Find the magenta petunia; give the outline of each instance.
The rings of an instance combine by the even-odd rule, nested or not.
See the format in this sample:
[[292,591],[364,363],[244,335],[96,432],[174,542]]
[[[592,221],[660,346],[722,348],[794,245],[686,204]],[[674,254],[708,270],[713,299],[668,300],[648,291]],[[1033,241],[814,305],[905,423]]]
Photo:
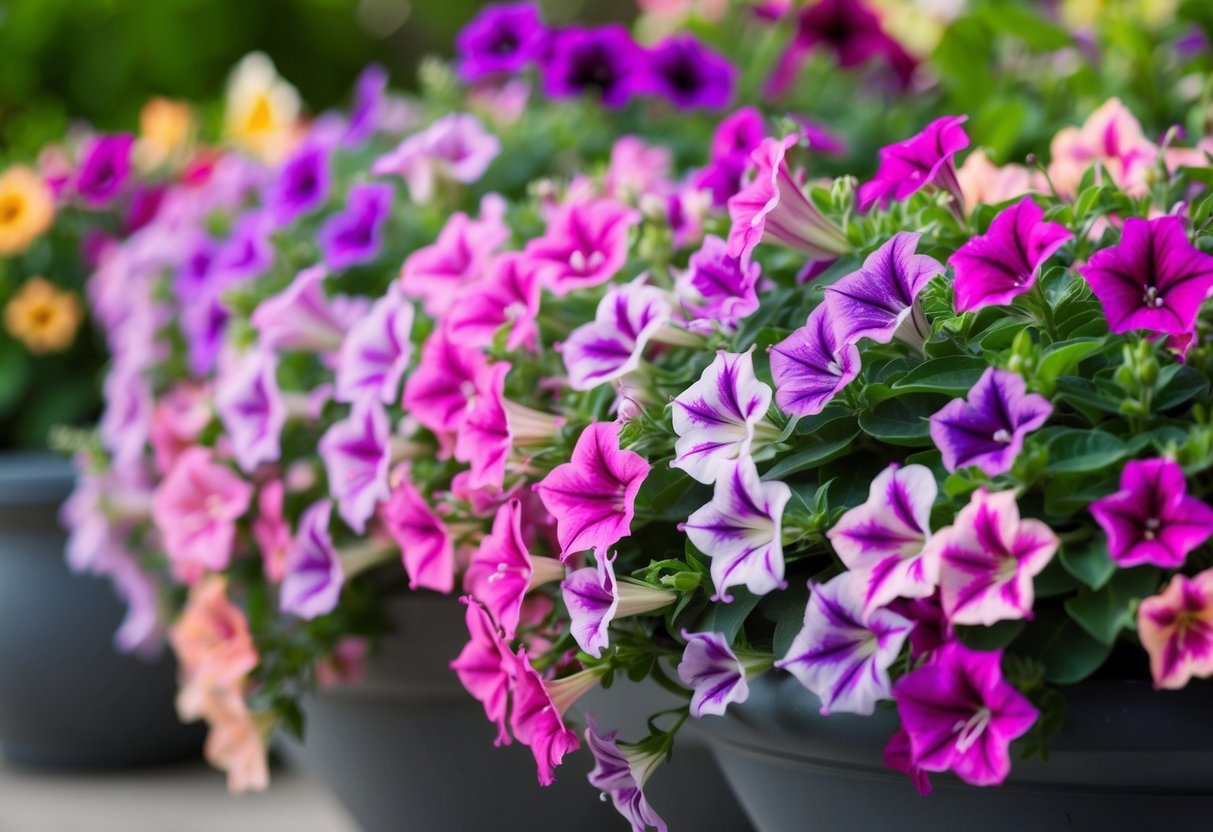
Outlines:
[[469,596],[460,599],[467,607],[465,619],[470,639],[458,656],[450,665],[466,690],[483,705],[487,718],[497,726],[498,732],[494,744],[498,746],[510,744],[507,716],[509,693],[515,660],[509,648],[482,605]]
[[329,531],[332,509],[331,500],[321,500],[311,505],[301,516],[298,529],[287,555],[284,576],[280,587],[279,604],[281,612],[309,620],[330,613],[337,606],[344,581],[344,572],[341,560],[333,545]]
[[75,191],[86,205],[93,208],[100,208],[111,202],[125,186],[130,177],[132,157],[135,140],[131,134],[101,135],[93,140],[83,154],[74,182]]
[[1058,537],[1045,523],[1034,519],[1021,519],[1014,490],[992,493],[980,487],[950,525],[940,530],[927,542],[923,557],[938,564],[942,609],[950,624],[989,626],[999,621],[1031,618],[1034,599],[1033,580],[1051,561],[1059,545]]
[[635,282],[617,286],[612,286],[598,304],[594,321],[583,325],[572,331],[560,347],[570,386],[574,390],[585,391],[621,377],[637,369],[641,363],[646,345],[670,320],[671,308],[665,292],[653,286]]
[[332,149],[330,143],[312,138],[294,150],[288,158],[282,162],[273,181],[266,190],[266,199],[270,214],[276,226],[283,227],[321,207],[329,195],[332,183],[331,157]]
[[348,329],[366,315],[369,305],[365,298],[340,295],[328,297],[323,289],[328,275],[323,265],[316,265],[300,271],[287,288],[261,302],[251,315],[251,322],[262,344],[274,350],[334,353],[339,349]]
[[564,713],[582,695],[597,685],[600,677],[596,674],[585,672],[554,681],[545,682],[531,664],[524,648],[520,648],[515,658],[510,725],[515,737],[520,743],[529,746],[536,762],[539,784],[546,786],[555,782],[554,769],[562,763],[564,755],[581,747],[577,735],[564,723]]
[[379,507],[379,516],[385,529],[401,550],[403,563],[411,589],[425,588],[444,593],[452,592],[455,584],[455,556],[452,538],[445,524],[408,478],[407,470],[402,469],[394,477],[395,481],[387,500]]
[[446,317],[446,322],[452,335],[463,343],[476,346],[489,346],[499,331],[506,330],[505,348],[512,352],[522,348],[535,349],[538,343],[538,326],[536,322],[541,304],[541,288],[533,263],[522,254],[510,252],[494,258],[484,277],[468,285],[466,290],[455,300]]
[[728,254],[726,240],[710,234],[704,238],[701,248],[690,256],[688,268],[677,277],[677,292],[684,313],[689,313],[691,327],[697,329],[700,322],[709,326],[713,322],[726,332],[733,332],[741,320],[747,317],[760,307],[756,289],[761,275],[761,266],[756,262],[747,263]]
[[1009,304],[1013,298],[1030,290],[1036,282],[1041,265],[1073,236],[1065,227],[1057,223],[1044,221],[1042,209],[1029,196],[999,213],[991,223],[986,234],[971,238],[948,261],[955,271],[955,307],[960,312],[973,311],[988,306]]
[[770,348],[770,367],[776,389],[775,402],[781,410],[793,416],[808,416],[820,413],[837,394],[857,377],[860,371],[860,357],[856,344],[839,341],[831,319],[830,307],[823,303],[815,307],[805,325]]
[[1176,461],[1165,458],[1129,461],[1120,476],[1120,490],[1091,504],[1089,510],[1107,536],[1109,557],[1122,568],[1150,564],[1169,569],[1182,568],[1189,553],[1213,536],[1213,508],[1189,493],[1183,470]]
[[951,771],[967,783],[980,786],[998,785],[1005,780],[1010,770],[1009,744],[1029,730],[1038,717],[1038,712],[1027,699],[1005,680],[1001,668],[1002,651],[975,651],[955,642],[939,648],[931,661],[911,671],[894,685],[893,692],[910,747],[910,766],[925,772]]
[[628,240],[631,229],[639,223],[640,213],[615,199],[579,197],[559,206],[551,217],[544,235],[526,244],[526,254],[537,270],[542,284],[558,297],[575,290],[600,285],[616,276],[626,264],[629,250]]
[[919,133],[905,140],[882,148],[879,153],[880,162],[874,179],[860,186],[857,193],[857,207],[862,212],[866,212],[876,205],[885,208],[893,201],[905,200],[926,186],[933,185],[949,193],[960,203],[963,197],[956,174],[954,155],[969,146],[970,140],[962,125],[967,121],[967,116],[943,116],[931,122]]
[[627,104],[643,83],[644,54],[623,25],[613,24],[592,29],[568,27],[552,31],[543,50],[542,75],[546,94],[553,98],[565,98],[594,93],[606,107],[618,108]]
[[573,451],[571,461],[558,466],[534,487],[545,507],[556,519],[562,561],[576,553],[592,549],[601,554],[630,533],[636,496],[650,470],[648,462],[640,455],[620,448],[619,424],[598,422],[589,425],[581,434]]
[[512,367],[511,363],[503,361],[487,366],[480,371],[473,383],[474,391],[471,403],[457,432],[454,455],[457,460],[470,464],[469,486],[473,488],[501,488],[504,483],[506,463],[513,445],[513,439],[504,404],[504,382]]
[[509,238],[510,232],[503,220],[504,205],[491,195],[482,201],[480,216],[474,220],[461,211],[450,216],[434,243],[417,249],[404,260],[400,277],[405,293],[410,297],[421,299],[425,310],[431,317],[440,318],[469,295],[468,290],[487,276],[495,254]]
[[694,691],[689,710],[693,717],[700,718],[706,715],[723,716],[729,704],[746,702],[749,695],[745,669],[723,635],[712,632],[691,633],[684,629],[681,634],[687,643],[677,671],[680,680]]
[[1206,570],[1190,578],[1181,574],[1175,575],[1162,593],[1142,600],[1138,610],[1137,629],[1142,645],[1148,653],[1155,689],[1180,689],[1193,678],[1208,678],[1213,675],[1213,570]]
[[488,364],[481,350],[468,347],[454,338],[447,327],[440,325],[426,340],[422,346],[420,360],[406,382],[403,399],[404,409],[416,420],[435,433],[453,433],[461,427],[468,411],[477,379]]
[[376,176],[399,175],[407,182],[412,199],[419,204],[429,203],[441,182],[474,183],[479,180],[500,152],[501,146],[497,137],[487,132],[478,117],[465,113],[451,113],[440,118],[424,130],[405,139],[398,147],[374,161],[370,170]]
[[404,297],[399,284],[393,282],[385,295],[375,302],[366,316],[352,324],[341,345],[337,362],[334,397],[341,402],[353,402],[364,396],[374,397],[386,405],[397,401],[401,382],[412,356],[411,334],[414,317],[413,307]]
[[290,523],[286,518],[284,510],[285,486],[281,479],[273,479],[263,484],[259,489],[256,515],[251,524],[251,533],[262,562],[263,572],[267,581],[273,584],[280,584],[285,574],[286,561],[292,546],[293,536]]
[[644,832],[651,826],[659,832],[667,832],[667,825],[650,806],[643,792],[644,786],[652,772],[665,757],[664,751],[646,751],[642,747],[618,742],[618,731],[600,732],[592,713],[586,713],[587,727],[584,734],[587,745],[593,756],[595,764],[588,777],[590,784],[611,801],[616,809],[631,825],[634,832]]
[[987,369],[971,389],[967,400],[955,399],[947,404],[930,418],[930,434],[936,446],[941,452],[944,466],[950,473],[974,464],[991,477],[1010,471],[1023,446],[1025,435],[1041,427],[1053,413],[1052,405],[1043,396],[1028,393],[1023,377],[1012,371],[992,367]]
[[250,473],[261,463],[278,461],[280,454],[280,437],[287,419],[287,408],[277,382],[278,358],[270,351],[260,346],[251,350],[238,358],[219,375],[215,395],[215,409],[231,441],[233,454],[245,473]]
[[1181,335],[1192,331],[1201,306],[1213,288],[1213,255],[1202,252],[1189,242],[1182,220],[1173,216],[1164,216],[1152,220],[1130,218],[1125,221],[1119,245],[1098,251],[1079,270],[1101,302],[1110,330],[1115,333],[1142,330],[1166,334]]
[[547,36],[538,7],[534,2],[490,4],[479,11],[461,30],[456,40],[460,77],[467,82],[519,72],[540,56]]
[[351,529],[360,534],[365,532],[367,520],[374,514],[376,506],[389,497],[388,470],[391,460],[391,435],[389,418],[382,404],[376,399],[365,398],[355,403],[345,418],[333,423],[320,439],[318,449],[326,468],[330,496],[337,501],[338,513]]
[[384,232],[391,209],[394,192],[390,185],[379,183],[361,183],[350,187],[344,209],[328,218],[317,231],[317,241],[323,253],[325,264],[335,272],[368,262],[376,257],[382,245]]

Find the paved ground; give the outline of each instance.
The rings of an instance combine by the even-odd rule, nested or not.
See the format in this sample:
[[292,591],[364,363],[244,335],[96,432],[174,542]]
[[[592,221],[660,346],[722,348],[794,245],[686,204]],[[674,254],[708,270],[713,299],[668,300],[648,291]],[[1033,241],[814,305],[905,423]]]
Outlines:
[[356,826],[325,788],[295,771],[278,766],[273,772],[271,790],[263,794],[228,797],[222,776],[201,764],[188,763],[163,768],[100,774],[62,774],[8,767],[0,762],[0,832],[357,832]]

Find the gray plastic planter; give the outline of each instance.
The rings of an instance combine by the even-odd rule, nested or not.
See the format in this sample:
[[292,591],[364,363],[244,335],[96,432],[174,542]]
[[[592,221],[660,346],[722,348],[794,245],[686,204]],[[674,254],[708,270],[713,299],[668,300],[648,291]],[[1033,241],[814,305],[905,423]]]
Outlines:
[[772,673],[751,681],[749,701],[730,707],[728,717],[704,719],[714,753],[759,832],[802,832],[806,829],[871,830],[923,830],[980,829],[984,832],[1151,829],[1161,821],[1206,829],[1213,814],[1213,689],[1200,683],[1178,692],[1155,692],[1147,682],[1096,682],[1067,690],[1068,716],[1047,762],[1013,760],[1012,776],[1002,787],[981,789],[965,785],[950,776],[931,775],[934,793],[921,798],[904,776],[883,766],[882,749],[897,725],[895,712],[879,711],[872,718],[849,715],[819,716],[817,699],[786,674]]
[[0,455],[0,754],[13,763],[63,767],[111,767],[165,762],[200,752],[202,733],[198,726],[181,726],[172,707],[175,693],[174,665],[166,658],[152,664],[114,652],[111,638],[124,613],[108,582],[70,573],[64,559],[65,535],[57,521],[58,506],[70,491],[74,477],[70,464],[49,454]]
[[[427,832],[431,830],[476,830],[480,832],[552,829],[617,832],[628,826],[586,781],[591,756],[584,749],[568,756],[556,773],[558,782],[547,789],[538,786],[530,750],[520,746],[493,748],[494,727],[488,723],[480,706],[464,691],[448,665],[465,643],[464,609],[455,599],[417,593],[402,599],[392,610],[399,634],[386,640],[364,683],[325,692],[306,702],[306,736],[303,745],[292,744],[289,752],[314,774],[326,781],[366,832]],[[653,777],[649,790],[653,804],[676,831],[744,832],[751,829],[705,746],[693,743],[679,746],[676,758]],[[604,727],[622,727],[622,738],[636,738],[646,716],[667,706],[663,692],[633,685],[631,697],[614,688],[607,696],[582,700]]]

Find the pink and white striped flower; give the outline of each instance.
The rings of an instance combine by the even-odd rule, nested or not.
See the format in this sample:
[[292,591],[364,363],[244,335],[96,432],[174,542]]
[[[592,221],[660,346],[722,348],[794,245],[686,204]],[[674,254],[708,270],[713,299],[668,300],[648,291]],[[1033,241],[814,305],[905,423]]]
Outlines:
[[1213,675],[1213,570],[1206,570],[1191,578],[1178,573],[1160,594],[1144,599],[1140,605],[1138,615],[1138,632],[1143,646],[1149,654],[1154,686],[1158,689],[1180,689],[1193,678],[1207,678]]

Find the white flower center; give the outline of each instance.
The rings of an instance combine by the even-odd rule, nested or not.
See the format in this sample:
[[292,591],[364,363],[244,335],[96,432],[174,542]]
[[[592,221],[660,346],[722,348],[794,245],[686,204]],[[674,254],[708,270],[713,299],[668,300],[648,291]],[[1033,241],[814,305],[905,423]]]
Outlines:
[[992,436],[993,441],[1004,444],[1011,442],[1011,434],[1005,429],[998,429]]
[[988,707],[982,707],[966,721],[957,721],[952,732],[958,734],[956,741],[956,749],[961,752],[965,752],[974,745],[989,725],[992,719],[992,713]]
[[1165,304],[1165,300],[1158,293],[1156,286],[1147,286],[1143,297],[1144,305],[1151,308],[1162,308]]
[[1157,535],[1157,531],[1161,528],[1161,521],[1157,518],[1151,517],[1146,519],[1144,525],[1143,538],[1148,541],[1152,541],[1156,539]]

